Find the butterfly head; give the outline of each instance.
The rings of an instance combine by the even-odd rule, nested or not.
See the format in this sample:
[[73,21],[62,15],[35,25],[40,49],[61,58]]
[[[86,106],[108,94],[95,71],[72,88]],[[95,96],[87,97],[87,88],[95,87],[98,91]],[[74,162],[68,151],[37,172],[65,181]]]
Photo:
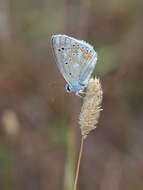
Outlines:
[[72,87],[73,86],[71,86],[68,84],[67,83],[65,87],[66,91],[66,92],[70,93],[74,91]]
[[85,86],[86,85],[82,85],[72,86],[70,84],[66,84],[65,89],[66,87],[66,92],[71,93],[72,92],[76,92],[74,93],[78,96],[82,96],[80,95],[83,94]]

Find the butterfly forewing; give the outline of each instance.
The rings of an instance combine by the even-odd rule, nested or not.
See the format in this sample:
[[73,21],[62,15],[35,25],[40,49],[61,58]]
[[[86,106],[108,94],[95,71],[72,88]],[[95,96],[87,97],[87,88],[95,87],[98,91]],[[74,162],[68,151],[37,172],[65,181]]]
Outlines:
[[97,55],[92,46],[87,43],[83,41],[77,40],[73,38],[69,37],[65,35],[56,35],[52,36],[52,45],[54,53],[56,58],[56,62],[59,69],[66,81],[73,87],[74,91],[79,90],[80,90],[80,85],[84,85],[86,86],[93,70],[95,66],[97,58]]

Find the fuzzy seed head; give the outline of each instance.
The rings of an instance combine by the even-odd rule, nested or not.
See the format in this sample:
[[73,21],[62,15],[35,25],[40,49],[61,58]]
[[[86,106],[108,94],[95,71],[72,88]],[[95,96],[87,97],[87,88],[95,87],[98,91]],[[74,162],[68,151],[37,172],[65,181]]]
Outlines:
[[98,122],[99,116],[100,116],[101,106],[103,94],[101,87],[101,85],[99,79],[95,78],[96,79],[91,78],[89,81],[86,91],[86,94],[83,100],[83,105],[81,109],[80,117],[79,118],[79,122],[81,130],[81,134],[84,136],[86,136],[91,130],[95,129]]

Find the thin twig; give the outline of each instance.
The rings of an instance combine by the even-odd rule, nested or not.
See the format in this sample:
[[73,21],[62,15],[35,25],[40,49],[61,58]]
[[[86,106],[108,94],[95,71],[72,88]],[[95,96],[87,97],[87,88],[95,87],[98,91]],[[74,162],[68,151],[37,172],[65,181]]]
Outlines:
[[76,173],[74,185],[74,190],[76,190],[77,184],[79,173],[80,164],[82,156],[83,148],[83,147],[85,136],[82,135],[81,142],[80,151],[79,155],[78,160],[76,171]]

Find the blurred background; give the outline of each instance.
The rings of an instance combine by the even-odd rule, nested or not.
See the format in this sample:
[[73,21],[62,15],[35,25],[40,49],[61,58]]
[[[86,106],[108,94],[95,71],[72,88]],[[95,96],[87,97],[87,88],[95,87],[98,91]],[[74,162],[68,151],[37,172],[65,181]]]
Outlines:
[[103,109],[97,129],[90,133],[85,142],[83,156],[80,171],[78,190],[143,190],[143,184],[143,87],[143,0],[59,0],[0,0],[0,190],[45,190],[49,189],[56,190],[72,190],[81,136],[78,121],[82,100],[74,95],[65,93],[65,82],[58,69],[55,63],[51,48],[51,34],[66,34],[87,41],[93,45],[98,53],[98,61],[95,70],[94,75],[100,78],[104,93]]

